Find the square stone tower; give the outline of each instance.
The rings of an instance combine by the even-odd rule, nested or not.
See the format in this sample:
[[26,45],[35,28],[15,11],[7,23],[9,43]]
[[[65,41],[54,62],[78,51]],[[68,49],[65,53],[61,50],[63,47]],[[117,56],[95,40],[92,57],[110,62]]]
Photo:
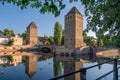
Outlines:
[[[64,62],[64,74],[67,74],[78,70],[83,67],[83,62],[79,61],[74,61],[76,62],[73,61],[71,62]],[[76,73],[76,74],[71,75],[64,78],[64,80],[80,80],[81,76],[80,77],[80,73]]]
[[64,39],[65,43],[65,47],[74,48],[78,48],[82,46],[83,44],[83,34],[82,36],[83,32],[83,17],[76,7],[73,7],[67,14],[66,16],[65,14],[65,41]]
[[26,39],[26,44],[30,45],[34,45],[38,44],[38,33],[36,24],[34,22],[30,22],[32,23],[27,27],[27,31],[26,34],[27,32]]

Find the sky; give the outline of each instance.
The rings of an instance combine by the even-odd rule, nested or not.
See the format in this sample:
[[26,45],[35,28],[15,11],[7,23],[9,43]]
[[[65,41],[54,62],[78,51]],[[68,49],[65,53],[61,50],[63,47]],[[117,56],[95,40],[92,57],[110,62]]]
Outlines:
[[[61,12],[60,16],[56,17],[54,17],[54,15],[50,13],[41,14],[39,11],[39,9],[27,7],[27,9],[21,10],[21,8],[12,4],[6,4],[2,5],[0,2],[0,30],[2,30],[2,31],[6,28],[14,30],[15,34],[21,33],[25,31],[26,31],[26,27],[33,21],[37,25],[38,29],[38,35],[41,36],[45,36],[43,35],[49,36],[53,36],[54,32],[54,26],[56,21],[57,21],[61,24],[63,29],[64,29],[64,16],[69,12],[72,7],[76,6],[77,8],[84,17],[83,25],[84,29],[86,28],[86,24],[87,24],[86,18],[84,13],[84,9],[85,11],[83,4],[82,6],[80,1],[71,3],[69,3],[69,0],[64,0],[64,2],[66,5],[66,6]],[[91,32],[87,33],[91,36],[93,36],[95,35]]]

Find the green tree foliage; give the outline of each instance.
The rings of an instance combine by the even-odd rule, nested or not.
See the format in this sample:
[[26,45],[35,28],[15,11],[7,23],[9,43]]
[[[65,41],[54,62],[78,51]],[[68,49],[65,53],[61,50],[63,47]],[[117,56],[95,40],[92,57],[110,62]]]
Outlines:
[[13,56],[9,55],[11,56],[8,56],[7,58],[9,62],[13,62]]
[[47,39],[49,44],[50,45],[54,44],[54,38],[52,37],[50,37]]
[[4,31],[4,35],[14,35],[14,31],[12,30],[7,29],[9,28],[5,28]]
[[83,36],[84,42],[87,44],[85,45],[91,46],[95,46],[96,45],[96,41],[94,37],[88,36],[87,35],[86,31],[83,32]]
[[10,39],[8,43],[9,46],[13,45],[14,41],[14,39]]
[[62,35],[61,44],[64,45],[64,30],[62,30]]
[[24,41],[26,37],[26,32],[23,32],[21,35],[21,36],[23,39]]
[[62,28],[60,23],[58,22],[55,23],[54,32],[54,42],[56,45],[60,45],[61,44],[62,36]]
[[81,0],[82,2],[85,6],[85,15],[86,13],[88,23],[87,28],[88,30],[99,31],[97,30],[101,29],[103,34],[104,33],[107,31],[113,35],[118,34],[118,31],[120,31],[120,23],[119,18],[120,20],[120,14],[119,16],[120,12],[120,7],[119,9],[120,4],[120,0],[114,0],[116,1],[112,0]]
[[62,67],[61,62],[54,62],[54,76],[59,76],[61,73],[61,69]]
[[[33,8],[39,8],[41,13],[50,12],[56,16],[59,16],[60,15],[60,11],[65,8],[65,4],[63,4],[63,0],[1,0],[2,4],[4,5],[6,3],[11,3],[9,4],[13,3],[13,4],[18,6],[22,9],[26,9],[28,5],[29,6]],[[75,0],[71,0],[69,1],[73,1]]]
[[98,43],[99,45],[99,46],[103,47],[104,45],[103,40],[101,38]]
[[[120,46],[118,39],[119,37],[120,39],[120,14],[119,16],[120,12],[120,7],[119,9],[120,4],[120,0],[114,0],[116,1],[112,0],[81,0],[82,2],[85,6],[85,14],[87,17],[87,23],[88,21],[87,27],[87,31],[91,30],[97,33],[98,40],[103,39],[101,40],[105,40],[104,38],[106,37],[103,37],[107,35],[105,35],[106,31],[111,37],[111,41],[110,42],[108,41],[107,45],[109,42],[111,46],[112,44],[114,47],[114,45],[119,47],[119,46],[115,44],[119,44]],[[106,43],[105,41],[105,43],[104,46]],[[116,40],[113,40],[114,39]],[[104,41],[103,42],[104,44]],[[115,42],[112,42],[113,41]]]
[[40,39],[38,40],[41,42],[45,45],[50,45],[54,44],[54,37],[49,36],[51,37],[45,36]]

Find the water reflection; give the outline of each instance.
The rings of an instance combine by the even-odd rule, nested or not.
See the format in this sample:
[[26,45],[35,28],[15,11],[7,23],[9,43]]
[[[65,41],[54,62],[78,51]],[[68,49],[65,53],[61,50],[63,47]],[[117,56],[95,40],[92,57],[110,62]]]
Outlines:
[[[47,80],[52,78],[58,76],[72,72],[81,69],[79,68],[90,66],[94,64],[100,63],[100,61],[102,62],[103,60],[98,58],[85,55],[84,56],[80,55],[67,56],[59,55],[52,56],[42,55],[36,53],[18,52],[3,52],[1,53],[0,54],[0,80]],[[105,65],[100,65],[100,66],[94,69],[90,70],[87,71],[87,80],[95,80],[96,77],[98,77],[104,73],[109,72],[107,71],[112,70],[111,65],[106,64],[107,66],[107,68],[104,69],[103,66]],[[59,80],[80,80],[80,73],[79,73],[72,75],[64,78]],[[109,65],[111,67],[108,67]],[[95,71],[95,73],[92,72]],[[112,79],[111,76],[110,79]],[[97,63],[95,62],[98,61]],[[109,80],[108,78],[107,80]],[[98,72],[100,73],[97,73]]]
[[[56,55],[54,58],[55,63],[60,63],[62,60],[62,63],[64,67],[64,74],[70,73],[78,70],[83,67],[83,63],[86,62],[90,62],[88,61],[89,59],[89,58],[85,56],[83,58],[87,60],[85,60],[81,59],[80,55],[74,56],[64,56]],[[80,80],[80,73],[76,73],[76,74],[65,77],[64,80]]]
[[32,54],[30,55],[25,56],[25,71],[30,78],[32,78],[36,72],[36,68],[37,58],[37,56]]
[[[5,53],[3,53],[7,55],[2,55],[0,57],[0,64],[2,67],[17,66],[22,63],[24,64],[25,68],[25,73],[30,77],[28,78],[32,78],[36,72],[36,68],[37,60],[38,58],[36,57],[38,56],[32,53],[28,53],[24,52],[23,53],[19,52],[11,52],[7,54],[5,51]],[[1,72],[3,73],[5,71],[2,70]],[[12,75],[11,77],[13,77]]]

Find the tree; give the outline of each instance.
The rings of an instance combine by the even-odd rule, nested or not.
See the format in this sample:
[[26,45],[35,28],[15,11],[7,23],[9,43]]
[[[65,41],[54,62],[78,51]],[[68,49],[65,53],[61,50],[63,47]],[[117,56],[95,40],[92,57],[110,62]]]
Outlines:
[[[120,12],[120,7],[119,9],[120,4],[120,0],[114,0],[116,1],[112,0],[81,0],[82,2],[85,6],[85,14],[87,17],[87,24],[88,22],[87,27],[87,31],[91,30],[95,32],[99,32],[100,30],[101,35],[105,36],[106,31],[111,37],[115,36],[113,37],[117,36],[115,37],[120,37],[119,32],[120,34],[120,14],[119,16]],[[115,43],[119,43],[118,41]],[[99,33],[98,35],[100,35]]]
[[23,32],[21,35],[21,36],[23,39],[24,41],[26,37],[26,32]]
[[96,41],[95,38],[87,35],[86,31],[83,31],[83,35],[84,43],[85,41],[86,45],[91,46],[95,46],[96,45]]
[[48,40],[47,38],[49,45],[55,44],[54,43],[54,38],[52,37],[48,37]]
[[100,39],[98,45],[99,43],[99,46],[103,47],[104,45],[103,41],[104,40]]
[[54,62],[54,76],[58,76],[62,73],[61,72],[62,67],[61,62]]
[[[6,3],[11,3],[9,4],[13,3],[13,5],[17,5],[18,6],[22,9],[26,9],[28,5],[29,6],[33,8],[39,8],[40,9],[40,13],[50,12],[56,16],[59,16],[60,15],[60,11],[65,8],[65,4],[63,4],[63,0],[41,0],[43,1],[39,0],[1,0],[0,2],[4,5]],[[70,0],[70,2],[77,1],[75,0]]]
[[8,56],[7,58],[9,62],[13,62],[13,56],[9,55],[11,56]]
[[60,45],[61,44],[62,34],[62,28],[59,22],[57,22],[55,23],[54,32],[54,42],[56,45]]
[[5,28],[4,31],[4,35],[14,35],[14,31],[12,30],[7,29],[9,28]]
[[62,30],[62,35],[61,44],[64,45],[64,30]]
[[9,46],[13,45],[14,41],[14,39],[10,39],[8,43],[8,45],[11,45]]

